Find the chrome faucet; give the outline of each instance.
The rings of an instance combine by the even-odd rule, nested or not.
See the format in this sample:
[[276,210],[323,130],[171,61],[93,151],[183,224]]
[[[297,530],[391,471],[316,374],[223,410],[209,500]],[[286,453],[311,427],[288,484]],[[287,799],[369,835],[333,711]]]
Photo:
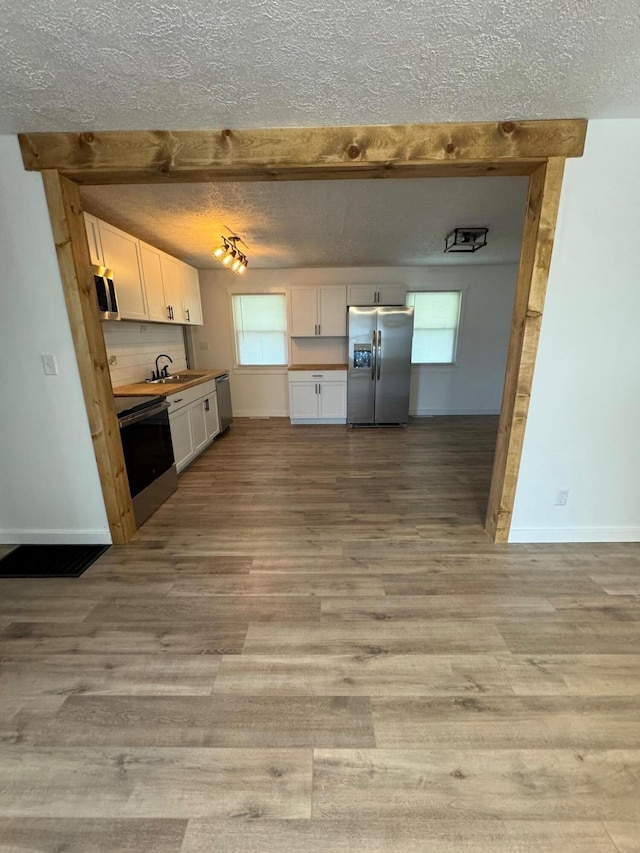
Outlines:
[[173,359],[169,355],[165,354],[159,354],[155,361],[155,371],[152,371],[152,379],[157,380],[168,376],[168,365],[164,365],[161,370],[158,365],[159,358],[164,358],[168,359],[170,363],[173,363]]

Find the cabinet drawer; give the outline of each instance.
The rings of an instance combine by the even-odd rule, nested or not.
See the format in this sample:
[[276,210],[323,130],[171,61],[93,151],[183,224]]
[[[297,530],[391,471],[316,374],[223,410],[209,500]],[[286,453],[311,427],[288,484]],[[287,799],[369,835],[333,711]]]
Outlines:
[[205,396],[214,394],[216,390],[215,380],[210,380],[181,391],[165,392],[167,400],[170,404],[168,410],[170,414],[178,410],[200,398]]
[[306,371],[295,370],[288,373],[289,383],[304,382],[316,382],[320,381],[329,382],[345,382],[347,379],[347,370],[328,370]]

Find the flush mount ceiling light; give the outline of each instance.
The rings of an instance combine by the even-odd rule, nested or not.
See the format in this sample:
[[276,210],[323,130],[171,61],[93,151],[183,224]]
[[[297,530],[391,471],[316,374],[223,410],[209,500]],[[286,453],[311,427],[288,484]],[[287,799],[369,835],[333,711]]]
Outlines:
[[487,245],[487,238],[488,228],[481,227],[465,228],[461,227],[455,229],[449,233],[445,239],[445,244],[444,253],[451,253],[461,252],[472,253]]
[[237,242],[243,242],[239,236],[222,236],[222,244],[215,248],[212,252],[213,257],[219,260],[227,268],[238,274],[243,274],[248,266],[248,260],[246,254],[241,251],[237,246]]

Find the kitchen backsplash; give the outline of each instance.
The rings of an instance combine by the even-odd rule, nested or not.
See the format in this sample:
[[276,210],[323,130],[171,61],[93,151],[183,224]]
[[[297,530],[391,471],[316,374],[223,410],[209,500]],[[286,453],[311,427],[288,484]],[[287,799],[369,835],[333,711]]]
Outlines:
[[[169,371],[174,372],[186,369],[187,366],[182,326],[172,326],[165,324],[107,321],[102,324],[109,363],[110,375],[114,388],[148,378],[155,366],[155,359],[161,353],[168,354],[173,360],[173,364],[169,364]],[[163,359],[162,364],[168,363]],[[114,358],[116,363],[111,363]]]

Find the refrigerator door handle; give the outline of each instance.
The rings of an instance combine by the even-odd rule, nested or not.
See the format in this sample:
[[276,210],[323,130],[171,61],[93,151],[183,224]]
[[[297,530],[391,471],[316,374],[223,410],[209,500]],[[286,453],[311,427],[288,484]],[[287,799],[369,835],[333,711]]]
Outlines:
[[381,331],[378,331],[377,357],[377,379],[380,380],[381,374],[382,352],[382,340]]
[[372,335],[372,349],[371,372],[371,380],[375,382],[376,372],[376,332],[377,331],[373,330]]

